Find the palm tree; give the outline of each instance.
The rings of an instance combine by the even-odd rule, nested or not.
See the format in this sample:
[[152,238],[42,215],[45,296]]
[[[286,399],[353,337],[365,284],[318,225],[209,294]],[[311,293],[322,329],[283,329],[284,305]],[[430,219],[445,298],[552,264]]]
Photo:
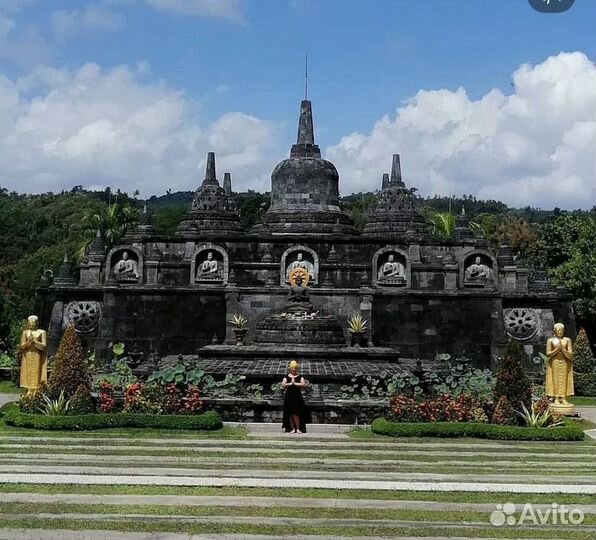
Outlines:
[[81,229],[83,240],[78,252],[79,259],[83,258],[90,244],[95,237],[98,231],[107,244],[108,249],[117,243],[124,235],[129,227],[138,221],[139,213],[137,209],[127,205],[122,207],[116,203],[107,206],[103,206],[97,210],[91,210],[86,212],[81,219]]
[[453,236],[455,228],[455,217],[449,212],[436,212],[430,216],[429,221],[432,235],[441,238],[450,238]]

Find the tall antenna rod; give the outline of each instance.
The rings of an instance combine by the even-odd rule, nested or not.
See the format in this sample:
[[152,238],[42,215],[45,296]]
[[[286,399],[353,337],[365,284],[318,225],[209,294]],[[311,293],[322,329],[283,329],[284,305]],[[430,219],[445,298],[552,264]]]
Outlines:
[[308,100],[308,54],[306,51],[305,56],[305,100]]

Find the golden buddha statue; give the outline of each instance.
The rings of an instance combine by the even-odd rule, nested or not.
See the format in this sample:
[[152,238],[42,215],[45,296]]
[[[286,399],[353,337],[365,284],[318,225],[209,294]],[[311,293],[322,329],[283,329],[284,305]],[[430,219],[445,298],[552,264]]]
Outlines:
[[565,332],[565,326],[561,323],[554,324],[553,336],[547,340],[546,349],[546,354],[548,358],[546,369],[545,394],[549,397],[553,398],[550,408],[553,412],[561,414],[572,414],[574,411],[574,405],[568,402],[567,398],[574,394],[573,369],[573,352],[571,339],[564,336]]
[[38,328],[38,316],[32,315],[27,318],[27,326],[22,332],[19,349],[21,357],[20,378],[20,387],[27,388],[28,393],[35,392],[42,382],[47,382],[47,336],[46,331]]

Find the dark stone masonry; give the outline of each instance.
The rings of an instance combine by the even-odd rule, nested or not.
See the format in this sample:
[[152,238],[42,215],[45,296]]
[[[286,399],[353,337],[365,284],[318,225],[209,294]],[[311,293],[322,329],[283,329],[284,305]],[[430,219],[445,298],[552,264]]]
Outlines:
[[[39,288],[41,322],[49,328],[50,354],[54,353],[65,327],[74,324],[87,346],[96,348],[99,358],[106,358],[109,344],[120,341],[147,358],[186,355],[214,374],[239,373],[274,382],[284,373],[289,359],[297,358],[312,381],[346,381],[355,370],[368,374],[390,372],[418,360],[431,363],[438,352],[469,356],[478,366],[494,367],[509,338],[522,342],[530,368],[557,320],[566,324],[572,336],[575,332],[570,295],[563,289],[552,287],[543,275],[516,264],[507,245],[493,254],[484,238],[474,235],[463,211],[458,217],[454,239],[440,243],[432,239],[402,176],[399,155],[394,155],[390,173],[382,176],[376,209],[359,235],[348,217],[339,206],[339,173],[333,164],[323,159],[314,139],[311,101],[302,101],[297,141],[288,158],[275,167],[271,180],[271,206],[261,224],[248,231],[242,228],[233,195],[231,176],[226,172],[222,186],[218,180],[214,153],[209,153],[204,179],[174,237],[156,235],[146,210],[137,226],[119,244],[107,252],[100,236],[92,244],[76,278],[67,260],[54,281]],[[291,280],[297,271],[306,282],[314,314],[309,318],[285,314]],[[357,312],[367,319],[369,330],[363,347],[351,347],[346,320]],[[236,312],[248,317],[248,330],[244,346],[238,344],[229,320]]]

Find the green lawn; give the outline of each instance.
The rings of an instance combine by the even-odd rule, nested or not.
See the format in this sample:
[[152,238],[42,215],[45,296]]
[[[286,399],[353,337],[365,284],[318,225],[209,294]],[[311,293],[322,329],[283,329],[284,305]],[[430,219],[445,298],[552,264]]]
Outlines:
[[[447,526],[442,522],[432,526],[427,522],[412,527],[412,522],[395,522],[395,526],[378,526],[373,522],[367,525],[365,520],[362,526],[349,527],[334,525],[314,525],[307,522],[278,525],[212,522],[208,523],[194,523],[181,520],[154,521],[122,517],[118,519],[101,521],[54,518],[33,519],[21,517],[17,519],[4,519],[3,525],[7,527],[28,529],[41,526],[46,530],[55,529],[85,530],[94,529],[160,533],[181,532],[187,534],[257,534],[283,537],[285,535],[320,535],[324,537],[335,536],[376,536],[390,538],[411,537],[414,532],[417,537],[445,535]],[[497,528],[474,523],[470,526],[459,527],[455,524],[448,528],[449,537],[466,537],[471,539],[490,538],[506,538],[518,540],[521,531],[524,538],[542,540],[559,539],[563,536],[561,530],[555,527],[551,530],[543,528]],[[594,540],[594,531],[586,527],[585,529],[571,528],[564,531],[565,540]]]
[[[441,492],[376,490],[311,488],[292,488],[214,487],[119,485],[48,484],[0,484],[0,493],[84,494],[109,495],[163,495],[186,496],[226,496],[249,497],[288,497],[330,499],[363,499],[396,500],[471,503],[493,503],[501,498],[500,493],[472,492]],[[555,494],[526,494],[506,493],[506,501],[515,503],[552,504]],[[594,504],[595,495],[567,494],[556,494],[556,501],[560,504],[572,505],[587,504]]]
[[570,398],[569,397],[569,401],[574,404],[580,406],[596,406],[596,396],[575,396]]
[[23,392],[23,389],[22,389],[13,383],[12,381],[3,380],[1,381],[0,382],[0,393],[11,394],[17,394],[17,395]]

